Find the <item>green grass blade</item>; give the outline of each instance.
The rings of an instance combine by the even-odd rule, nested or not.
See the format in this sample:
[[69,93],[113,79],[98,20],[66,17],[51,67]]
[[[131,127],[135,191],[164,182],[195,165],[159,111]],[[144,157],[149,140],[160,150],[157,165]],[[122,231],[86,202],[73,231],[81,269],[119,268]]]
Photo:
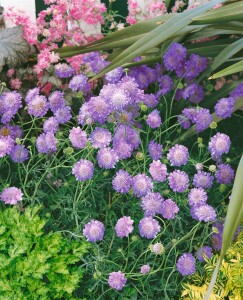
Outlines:
[[229,75],[243,71],[243,61],[239,61],[241,62],[238,62],[234,64],[229,67],[222,70],[214,74],[210,77],[209,78],[209,79],[213,79],[228,75]]

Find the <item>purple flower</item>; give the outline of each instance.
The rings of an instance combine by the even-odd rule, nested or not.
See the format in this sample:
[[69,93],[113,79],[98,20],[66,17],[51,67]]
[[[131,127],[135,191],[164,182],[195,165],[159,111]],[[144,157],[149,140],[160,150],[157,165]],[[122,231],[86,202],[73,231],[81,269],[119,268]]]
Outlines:
[[217,216],[215,211],[213,207],[207,204],[204,204],[200,206],[194,206],[192,209],[192,210],[191,214],[193,218],[199,221],[209,222],[211,221],[215,221]]
[[65,63],[57,63],[59,64],[55,65],[55,75],[60,78],[69,78],[73,76],[74,74],[75,73],[73,68],[69,65]]
[[215,177],[217,182],[220,184],[231,184],[233,179],[234,179],[234,170],[230,165],[226,164],[219,164],[215,173]]
[[212,257],[213,253],[212,254],[213,249],[211,247],[207,246],[203,246],[203,247],[197,250],[195,254],[195,255],[200,262],[205,262],[205,256],[208,260],[209,259]]
[[106,129],[100,127],[96,127],[91,133],[89,139],[92,144],[94,148],[103,148],[108,147],[111,141],[112,137],[111,132]]
[[168,219],[174,219],[176,215],[179,211],[179,207],[177,206],[175,202],[170,199],[168,199],[164,201],[161,206],[160,213],[163,217],[163,218]]
[[[91,98],[88,103],[87,101],[88,111],[93,119],[95,121],[101,124],[103,124],[106,120],[111,111],[111,108],[107,100],[100,96],[96,97],[91,97]],[[86,103],[83,105],[84,106]]]
[[156,109],[152,111],[147,117],[146,121],[149,126],[154,129],[155,128],[156,128],[160,127],[162,123],[160,115],[159,116],[159,111]]
[[25,98],[25,102],[28,103],[36,96],[39,95],[40,91],[40,88],[36,88],[38,87],[31,89],[30,89],[27,94]]
[[84,126],[86,124],[91,125],[94,121],[91,115],[91,111],[90,113],[89,108],[90,110],[88,102],[86,102],[81,106],[78,116],[78,123]]
[[119,125],[116,130],[113,139],[113,143],[118,143],[122,140],[131,145],[133,149],[137,149],[139,147],[140,141],[139,135],[136,130],[132,128],[128,125]]
[[202,101],[204,96],[204,92],[202,86],[196,83],[190,83],[185,89],[183,93],[183,97],[193,103],[198,103]]
[[72,144],[72,146],[78,149],[82,149],[86,147],[87,139],[87,135],[85,131],[81,130],[81,128],[79,127],[74,127],[70,130],[69,134],[69,138]]
[[115,168],[115,166],[119,159],[115,151],[109,147],[105,148],[103,148],[98,151],[97,156],[98,165],[106,169],[110,169]]
[[177,144],[175,146],[170,149],[168,155],[167,153],[167,158],[170,162],[172,166],[179,166],[186,165],[188,161],[189,155],[188,148],[184,146]]
[[10,154],[11,159],[15,162],[17,163],[21,163],[27,160],[28,158],[28,154],[29,154],[28,150],[23,146],[25,145],[15,145],[11,151]]
[[1,120],[2,123],[5,124],[11,121],[11,120],[18,111],[22,106],[22,96],[18,93],[15,91],[11,91],[13,92],[6,92],[1,95],[0,100],[0,114],[2,115]]
[[208,128],[209,127],[211,122],[213,121],[213,117],[208,109],[202,108],[198,110],[197,109],[196,115],[194,120],[196,125],[196,130],[197,132],[201,132]]
[[142,237],[146,237],[147,239],[151,239],[156,237],[160,230],[160,226],[158,221],[154,219],[150,216],[149,217],[145,217],[142,219],[140,221],[138,226],[140,234]]
[[128,158],[132,156],[133,149],[132,145],[128,143],[122,139],[119,141],[118,142],[116,138],[113,142],[113,148],[116,153],[120,159],[124,159]]
[[0,195],[0,199],[6,204],[14,205],[16,204],[20,201],[22,201],[22,197],[23,195],[20,189],[19,189],[15,187],[8,187],[10,188],[5,188]]
[[133,225],[134,221],[129,217],[123,216],[125,217],[120,218],[117,222],[115,226],[115,230],[118,237],[122,238],[124,237],[128,237],[128,235],[132,232],[134,228]]
[[83,235],[86,237],[87,241],[91,242],[95,242],[103,240],[105,229],[104,224],[101,222],[97,220],[92,220],[86,224],[83,230]]
[[170,174],[168,179],[169,181],[169,185],[171,189],[175,192],[177,192],[181,193],[188,189],[189,182],[189,178],[186,172],[178,170],[176,170],[171,173]]
[[190,119],[183,114],[180,114],[178,117],[178,121],[184,130],[185,129],[189,129],[191,127],[191,123]]
[[145,274],[149,273],[151,269],[149,265],[145,265],[141,266],[140,272],[141,274]]
[[119,67],[105,74],[105,79],[108,81],[106,82],[113,83],[117,83],[121,78],[123,74],[123,68],[121,67]]
[[200,206],[207,203],[206,202],[208,197],[206,192],[203,188],[199,187],[200,188],[195,188],[191,189],[188,195],[188,201],[190,206]]
[[128,92],[126,90],[119,88],[120,87],[114,84],[109,84],[105,86],[104,85],[100,93],[100,96],[106,99],[113,111],[118,111],[118,112],[124,109],[131,101],[131,99]]
[[156,78],[157,78],[155,70],[145,65],[141,65],[141,66],[134,67],[130,69],[130,71],[129,75],[132,77],[134,77],[139,86],[139,88],[144,89],[146,89],[151,83],[155,82]]
[[231,116],[233,112],[235,103],[235,99],[232,97],[228,97],[230,98],[223,98],[218,101],[214,108],[217,116],[223,119],[231,117]]
[[167,75],[164,75],[158,78],[159,87],[159,90],[157,94],[158,97],[167,93],[170,91],[173,85],[173,81],[171,77]]
[[185,254],[181,255],[177,261],[176,266],[179,273],[184,276],[189,275],[191,275],[195,273],[196,271],[196,261],[192,254],[188,253],[183,253]]
[[55,91],[48,97],[50,108],[53,113],[56,113],[57,110],[66,106],[65,100],[64,97],[64,93],[59,91]]
[[3,136],[5,137],[0,137],[0,158],[5,156],[10,153],[14,146],[14,140],[9,136]]
[[159,160],[157,161],[153,161],[149,166],[149,172],[154,181],[162,182],[166,180],[167,172],[167,168],[165,164],[162,164]]
[[74,164],[74,166],[72,170],[72,174],[74,175],[77,180],[82,181],[90,180],[93,176],[94,171],[94,167],[93,163],[88,160],[84,159],[82,159],[80,160]]
[[91,87],[88,81],[86,76],[82,74],[81,74],[74,76],[69,83],[69,88],[73,90],[74,91],[82,91],[82,92],[85,96],[90,91]]
[[21,139],[23,133],[21,128],[19,126],[15,126],[5,125],[0,127],[0,137],[6,137],[8,136],[14,140],[17,138]]
[[168,71],[173,71],[179,68],[183,65],[186,58],[187,52],[186,48],[181,45],[182,44],[176,43],[172,43],[169,48],[167,52],[165,54],[163,58],[163,61],[165,66]]
[[153,188],[153,184],[151,178],[150,178],[144,174],[139,174],[135,176],[134,176],[132,180],[132,188],[135,196],[139,197],[144,196]]
[[189,59],[185,64],[185,70],[186,74],[185,75],[185,79],[190,80],[191,80],[197,77],[201,72],[207,68],[207,62],[208,62],[207,58],[203,57],[198,56],[200,55],[195,54],[191,54],[190,58]]
[[196,116],[198,111],[196,108],[192,107],[188,108],[183,109],[182,113],[191,121],[194,123],[195,123]]
[[71,117],[71,108],[70,106],[66,106],[58,109],[57,110],[54,114],[54,115],[59,123],[62,124],[66,123],[67,122],[71,119],[72,115]]
[[43,133],[37,138],[36,143],[37,149],[39,153],[51,153],[56,151],[57,149],[57,141],[55,137],[53,132],[48,132],[46,133],[47,134]]
[[122,290],[125,285],[126,285],[127,279],[126,280],[125,274],[120,271],[116,272],[113,272],[109,274],[108,282],[109,286],[117,290]]
[[35,95],[28,103],[27,101],[28,113],[34,116],[35,117],[43,117],[47,112],[49,108],[46,97],[41,95]]
[[112,183],[113,189],[118,192],[121,193],[127,193],[129,190],[131,186],[132,180],[132,176],[127,172],[123,170],[119,170],[113,178]]
[[142,98],[144,104],[149,108],[151,108],[156,107],[159,101],[156,98],[154,94],[144,94]]
[[198,188],[200,188],[200,187],[204,189],[211,188],[213,183],[213,176],[209,173],[203,171],[199,171],[198,173],[194,175],[193,181],[193,185]]
[[213,159],[216,160],[220,159],[221,155],[229,152],[231,143],[229,136],[225,134],[219,132],[211,138],[209,143],[209,147],[208,148],[210,152]]
[[232,91],[231,90],[230,97],[233,97],[236,101],[239,97],[243,97],[243,83],[239,83],[236,88]]
[[49,132],[53,132],[55,133],[58,129],[59,124],[56,118],[55,117],[51,117],[47,119],[46,119],[44,123],[43,124],[43,129],[45,133]]
[[150,144],[149,142],[148,148],[149,154],[152,159],[156,161],[157,160],[159,160],[162,156],[162,145],[161,145],[157,143],[153,140],[151,140]]
[[149,192],[144,196],[142,198],[141,207],[145,212],[145,216],[153,216],[159,213],[161,209],[162,204],[164,200],[160,194],[161,193],[155,192]]

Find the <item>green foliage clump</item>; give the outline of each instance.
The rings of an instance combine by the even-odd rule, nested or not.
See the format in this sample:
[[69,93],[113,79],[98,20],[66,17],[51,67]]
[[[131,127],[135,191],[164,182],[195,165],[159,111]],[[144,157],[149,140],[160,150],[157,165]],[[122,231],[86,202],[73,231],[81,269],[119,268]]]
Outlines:
[[39,217],[38,212],[41,206],[36,206],[33,208],[29,207],[25,209],[24,213],[21,213],[17,207],[9,208],[0,212],[0,300],[32,300],[39,299],[43,300],[58,299],[75,299],[72,294],[79,284],[84,274],[84,269],[78,266],[80,259],[88,248],[86,242],[82,241],[69,241],[62,236],[60,232],[53,232],[45,233],[44,227],[47,222],[45,219]]
[[[236,242],[227,250],[226,256],[222,263],[213,292],[211,294],[209,300],[219,300],[223,299],[238,300],[243,299],[243,267],[242,269],[243,261],[243,232],[241,232],[238,237]],[[186,300],[202,300],[205,294],[213,273],[217,263],[219,257],[216,253],[210,260],[208,260],[204,267],[206,273],[202,274],[197,273],[192,276],[190,282],[182,285],[184,289],[182,293],[182,298]]]

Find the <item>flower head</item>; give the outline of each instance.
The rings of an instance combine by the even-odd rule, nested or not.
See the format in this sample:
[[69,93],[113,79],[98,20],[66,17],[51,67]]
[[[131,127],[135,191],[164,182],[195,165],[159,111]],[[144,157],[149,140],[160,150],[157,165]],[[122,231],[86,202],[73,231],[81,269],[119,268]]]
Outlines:
[[155,128],[156,128],[160,127],[162,123],[160,115],[159,116],[159,111],[156,109],[152,111],[147,117],[146,121],[149,126],[154,129]]
[[160,226],[158,221],[154,219],[150,216],[149,217],[145,217],[142,219],[140,221],[138,226],[140,234],[143,237],[145,237],[149,239],[155,238],[157,234],[158,234],[160,230]]
[[201,188],[200,187],[204,189],[211,188],[212,186],[214,177],[209,173],[203,171],[199,171],[198,173],[194,175],[193,181],[193,185],[197,188]]
[[145,265],[141,266],[140,272],[141,274],[145,274],[149,273],[151,269],[149,265]]
[[132,232],[134,228],[133,225],[134,221],[129,217],[123,216],[125,217],[120,218],[117,222],[115,226],[115,230],[118,237],[122,238],[124,237],[128,237],[128,235]]
[[23,195],[20,189],[19,189],[15,187],[8,187],[10,188],[5,188],[0,195],[0,199],[6,204],[14,205],[16,204],[20,201],[22,201],[22,197]]
[[203,247],[197,250],[195,254],[195,255],[198,259],[201,262],[205,262],[205,256],[208,259],[212,257],[213,253],[212,254],[213,249],[211,247],[207,246],[203,246]]
[[85,131],[81,130],[81,128],[79,127],[74,127],[70,130],[69,134],[69,138],[72,144],[72,146],[78,149],[82,149],[86,147],[87,139],[87,135]]
[[215,173],[215,177],[217,182],[221,184],[230,184],[234,178],[234,170],[230,165],[226,164],[221,164],[217,166],[217,169]]
[[56,118],[52,116],[53,117],[50,117],[44,121],[43,126],[44,133],[50,132],[54,132],[55,133],[58,129],[59,124]]
[[225,134],[219,132],[211,138],[209,143],[209,147],[208,148],[210,152],[212,157],[214,160],[218,160],[221,156],[223,154],[228,153],[230,148],[231,142],[229,136]]
[[230,98],[223,98],[219,100],[215,106],[215,111],[217,116],[224,119],[227,118],[231,117],[231,116],[233,112],[235,103],[235,99],[232,97],[228,97]]
[[206,203],[207,199],[207,194],[205,190],[203,188],[199,187],[200,188],[195,188],[191,189],[188,195],[188,201],[190,206],[199,206]]
[[137,175],[133,177],[132,182],[132,188],[135,195],[135,196],[139,197],[144,196],[153,188],[153,184],[151,178],[144,174],[137,174]]
[[172,166],[179,166],[186,165],[188,161],[189,155],[188,148],[182,145],[176,144],[175,146],[170,149],[168,154],[167,157],[167,158],[170,162]]
[[59,109],[65,107],[66,105],[64,97],[64,93],[59,91],[54,91],[48,98],[51,111],[54,113]]
[[26,149],[24,145],[15,145],[11,151],[10,154],[11,159],[15,162],[17,163],[21,163],[28,159],[28,155],[29,153],[27,149]]
[[188,253],[183,253],[185,254],[181,255],[177,261],[176,266],[179,273],[184,276],[194,274],[196,271],[196,261],[192,254]]
[[94,166],[93,163],[88,160],[82,159],[81,160],[75,163],[73,168],[72,170],[72,174],[75,175],[76,179],[80,181],[84,181],[89,180],[93,177],[94,170]]
[[157,160],[159,160],[162,156],[162,145],[161,145],[157,143],[153,140],[151,140],[148,147],[149,154],[152,159],[156,161]]
[[114,272],[110,273],[108,280],[108,282],[109,286],[117,290],[122,290],[123,288],[126,284],[127,280],[125,276],[125,274],[120,271],[116,272]]
[[108,147],[111,141],[112,137],[111,133],[107,129],[99,127],[96,127],[91,133],[89,139],[92,144],[94,148],[103,148]]
[[165,164],[162,164],[159,160],[157,161],[153,161],[149,166],[149,172],[154,181],[163,182],[166,180],[167,172],[167,168]]
[[80,74],[75,76],[74,76],[69,83],[69,88],[73,90],[74,91],[82,91],[84,95],[88,95],[86,94],[90,91],[91,87],[88,81],[86,76],[82,74]]
[[119,170],[113,178],[112,183],[113,189],[118,192],[121,193],[127,193],[129,190],[131,186],[132,180],[132,176],[127,172],[123,170]]
[[155,192],[149,192],[144,196],[142,198],[141,206],[144,211],[145,211],[145,215],[148,216],[154,216],[154,215],[159,213],[161,209],[161,206],[164,200],[160,194],[161,193]]
[[163,244],[159,243],[154,243],[156,244],[152,244],[150,247],[151,251],[152,252],[157,255],[161,255],[162,254],[165,252],[165,248],[164,248]]
[[160,213],[163,217],[163,218],[168,219],[174,219],[176,215],[179,211],[179,208],[175,202],[170,199],[168,199],[164,201],[161,206]]
[[192,207],[191,212],[192,217],[197,220],[200,221],[208,222],[215,221],[217,216],[216,213],[216,212],[213,207],[207,204],[204,204],[200,206],[196,206]]
[[86,224],[83,230],[83,235],[86,237],[87,241],[91,242],[95,242],[103,240],[105,229],[104,224],[101,222],[96,220],[92,220]]
[[14,146],[14,140],[9,136],[2,136],[4,137],[0,137],[0,158],[5,156],[11,152]]
[[189,179],[188,175],[184,171],[176,170],[171,173],[170,174],[168,180],[169,178],[169,185],[171,189],[175,192],[183,193],[186,189],[187,190],[189,183]]
[[105,148],[103,148],[99,150],[97,155],[98,165],[106,169],[110,169],[115,168],[115,166],[119,159],[115,151],[109,147]]

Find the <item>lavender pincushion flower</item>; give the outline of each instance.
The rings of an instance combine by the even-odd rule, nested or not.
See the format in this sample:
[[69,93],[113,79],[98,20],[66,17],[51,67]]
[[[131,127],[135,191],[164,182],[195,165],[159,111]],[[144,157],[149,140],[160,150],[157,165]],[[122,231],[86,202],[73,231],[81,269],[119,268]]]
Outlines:
[[96,148],[103,148],[108,147],[111,141],[112,137],[111,133],[107,129],[99,127],[96,127],[91,133],[89,137],[90,142],[91,142],[93,147]]
[[99,150],[97,154],[97,159],[99,167],[107,169],[110,169],[115,168],[116,163],[120,160],[119,159],[115,151],[109,147],[107,147]]
[[195,255],[200,262],[205,262],[205,256],[208,260],[209,259],[212,257],[213,253],[212,254],[213,249],[211,247],[207,246],[203,246],[203,247],[197,250],[195,254]]
[[213,120],[213,117],[209,110],[204,108],[200,108],[202,109],[197,110],[196,115],[194,121],[196,125],[196,130],[198,133],[203,131],[208,128]]
[[217,116],[223,119],[231,117],[232,114],[234,110],[235,100],[233,97],[228,97],[230,98],[223,98],[218,101],[214,108]]
[[93,176],[94,171],[94,167],[93,163],[88,160],[84,159],[80,159],[79,161],[75,163],[73,169],[72,168],[72,173],[75,177],[77,180],[82,181],[90,180]]
[[170,162],[172,166],[179,166],[186,165],[188,161],[189,155],[188,148],[182,145],[176,144],[175,146],[170,149],[167,155],[167,158]]
[[66,105],[64,97],[64,93],[59,91],[54,91],[48,98],[51,111],[54,113],[60,108],[65,107]]
[[148,146],[148,148],[149,154],[152,159],[156,161],[157,160],[159,160],[162,156],[162,145],[161,145],[157,143],[153,140],[151,140]]
[[43,117],[47,112],[49,108],[49,103],[48,105],[47,100],[45,96],[39,95],[37,95],[33,98],[28,102],[27,101],[28,113],[34,116],[35,117]]
[[159,160],[157,161],[153,161],[149,166],[149,172],[151,176],[153,179],[154,180],[158,182],[164,182],[166,180],[167,174],[167,168],[165,164],[162,164]]
[[199,187],[200,188],[195,188],[191,189],[188,195],[188,201],[190,206],[198,206],[202,205],[206,203],[208,197],[206,192],[203,188]]
[[197,188],[201,188],[200,187],[204,189],[211,188],[212,186],[214,177],[209,173],[208,172],[200,171],[198,173],[194,175],[193,181],[193,185]]
[[176,215],[179,211],[179,208],[175,202],[170,199],[168,199],[164,201],[161,206],[160,213],[161,214],[163,218],[168,219],[174,219]]
[[55,152],[57,149],[57,141],[53,132],[46,132],[48,133],[43,133],[37,138],[36,143],[37,149],[39,153],[43,153],[43,154]]
[[239,97],[243,97],[243,83],[239,83],[236,88],[232,91],[230,93],[230,97],[233,97],[236,101]]
[[86,237],[87,241],[91,242],[95,242],[103,240],[105,229],[104,224],[101,222],[97,220],[92,220],[86,224],[83,230],[83,235]]
[[145,265],[141,266],[140,272],[141,274],[145,274],[149,273],[151,269],[149,265]]
[[196,83],[190,83],[186,88],[183,93],[183,97],[193,103],[198,103],[202,101],[204,97],[204,92],[202,86]]
[[40,91],[40,88],[36,88],[38,87],[31,89],[30,89],[27,94],[25,98],[25,102],[28,103],[36,96],[39,95]]
[[119,141],[116,140],[118,139],[113,139],[113,148],[116,153],[120,159],[126,159],[132,156],[133,149],[132,145],[128,143],[124,140],[122,139]]
[[165,252],[165,248],[164,248],[163,244],[162,244],[158,242],[157,243],[150,245],[150,248],[151,252],[152,252],[157,255],[161,255]]
[[9,136],[2,136],[4,137],[0,137],[0,158],[5,156],[10,153],[14,146],[14,140]]
[[117,290],[122,290],[125,285],[126,285],[127,279],[126,280],[125,274],[120,271],[116,272],[113,272],[109,274],[108,282],[109,286]]
[[4,188],[1,194],[0,195],[0,199],[6,204],[14,205],[18,203],[20,201],[22,201],[22,197],[23,195],[20,189],[15,187],[10,187],[8,188]]
[[204,57],[202,57],[196,54],[191,54],[190,58],[189,59],[185,64],[185,79],[190,80],[191,80],[197,77],[201,72],[207,68],[207,65],[208,59]]
[[181,255],[177,261],[176,266],[179,273],[184,276],[189,275],[191,275],[195,273],[196,271],[196,261],[192,254],[188,253],[183,253],[185,254]]
[[160,115],[159,116],[159,111],[156,109],[152,111],[147,117],[146,121],[149,126],[154,129],[154,128],[158,128],[160,127],[162,123]]
[[11,121],[11,120],[18,111],[22,106],[22,96],[18,93],[15,91],[11,91],[13,92],[6,92],[1,95],[0,104],[0,109],[1,121],[4,125],[5,124]]
[[69,138],[72,144],[72,146],[78,149],[82,149],[86,147],[87,139],[87,135],[85,131],[84,131],[79,127],[74,127],[70,130],[69,134]]
[[221,164],[217,166],[217,169],[215,173],[215,177],[217,182],[221,184],[230,184],[234,178],[234,170],[230,165],[226,164]]
[[96,96],[98,97],[91,97],[89,101],[88,102],[83,104],[83,106],[86,104],[88,112],[94,121],[99,123],[101,124],[105,123],[106,119],[111,112],[111,108],[109,104],[106,99],[100,96]]
[[161,193],[155,192],[148,192],[146,195],[141,198],[141,206],[145,213],[145,216],[153,216],[159,213],[161,209],[162,204],[164,200],[160,194]]
[[124,237],[128,237],[128,235],[132,232],[134,228],[133,225],[134,221],[129,217],[123,216],[125,217],[120,218],[117,222],[115,226],[115,230],[118,237],[122,238]]
[[26,149],[24,145],[15,145],[11,151],[10,154],[11,159],[15,162],[17,163],[21,163],[27,160],[28,159],[28,155],[29,153],[27,149]]
[[55,133],[58,129],[59,124],[56,118],[52,116],[53,117],[50,117],[44,121],[43,125],[43,129],[44,133],[50,132],[54,132]]
[[158,78],[159,88],[159,90],[157,94],[158,97],[167,93],[170,91],[173,85],[173,81],[171,77],[168,75],[163,75]]
[[69,88],[73,90],[74,91],[82,91],[82,92],[85,96],[90,91],[91,87],[86,76],[82,74],[80,74],[75,76],[74,76],[69,83]]
[[202,204],[204,205],[192,207],[192,209],[191,214],[193,218],[199,221],[209,222],[214,221],[215,221],[217,216],[216,213],[215,209],[211,206],[207,204]]
[[121,67],[119,67],[105,74],[105,79],[106,79],[108,83],[117,83],[121,78],[123,74],[123,68]]
[[156,237],[160,230],[161,229],[158,221],[154,219],[150,216],[149,217],[145,217],[142,219],[140,221],[138,226],[141,237],[144,237],[148,239],[152,239]]
[[176,170],[171,173],[170,174],[168,179],[169,181],[169,185],[171,189],[175,192],[177,192],[181,193],[188,189],[189,182],[189,178],[186,172],[178,170]]
[[129,190],[131,186],[132,180],[132,176],[127,172],[123,170],[119,170],[113,178],[112,183],[113,189],[118,192],[121,193],[127,193]]
[[169,48],[167,52],[165,53],[163,57],[163,61],[164,65],[168,71],[174,71],[179,68],[183,65],[186,58],[187,52],[186,48],[181,45],[182,44],[176,43],[172,43]]
[[229,136],[225,134],[219,132],[211,138],[209,143],[209,147],[208,148],[210,152],[212,157],[214,160],[218,160],[221,156],[222,154],[226,154],[229,152],[231,143]]
[[62,107],[56,110],[56,113],[55,111],[54,115],[56,119],[60,124],[64,124],[70,120],[72,116],[71,113],[71,107],[69,106],[66,106]]
[[73,76],[74,74],[75,73],[73,68],[69,65],[65,63],[59,63],[55,65],[55,75],[60,78],[69,78]]
[[118,143],[122,140],[123,140],[128,144],[130,144],[133,149],[137,149],[139,147],[140,143],[139,133],[133,128],[131,126],[127,125],[119,125],[116,130],[113,139],[113,143]]
[[151,179],[147,175],[143,173],[144,174],[137,174],[137,175],[133,177],[132,182],[132,188],[135,196],[139,197],[144,196],[153,188],[153,183]]

